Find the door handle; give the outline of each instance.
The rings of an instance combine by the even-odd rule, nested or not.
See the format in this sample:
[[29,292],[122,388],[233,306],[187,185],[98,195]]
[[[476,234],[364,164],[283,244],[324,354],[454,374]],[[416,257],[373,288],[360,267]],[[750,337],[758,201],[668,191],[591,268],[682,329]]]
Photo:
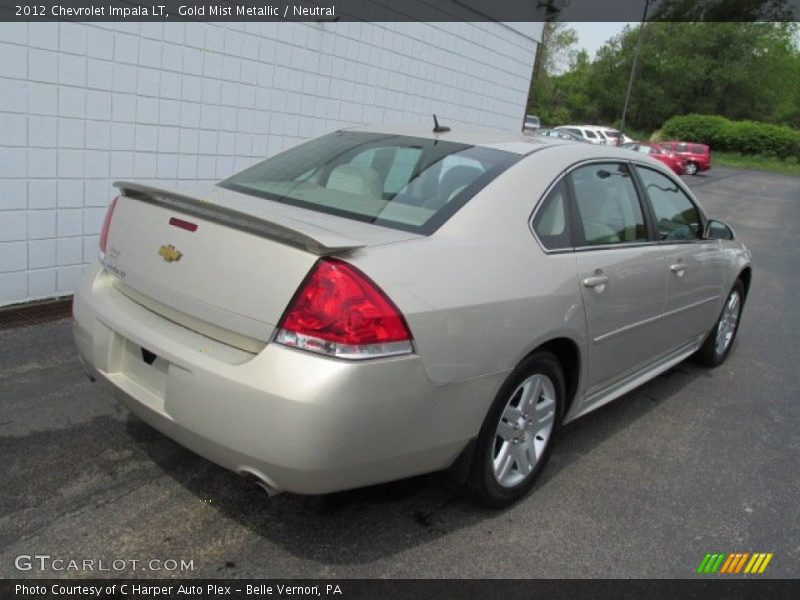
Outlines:
[[670,266],[670,271],[680,277],[683,276],[686,266],[681,263],[677,263]]
[[[599,288],[605,285],[608,281],[608,277],[604,275],[596,275],[588,277],[583,280],[583,286],[591,288]],[[602,291],[601,289],[597,291]]]

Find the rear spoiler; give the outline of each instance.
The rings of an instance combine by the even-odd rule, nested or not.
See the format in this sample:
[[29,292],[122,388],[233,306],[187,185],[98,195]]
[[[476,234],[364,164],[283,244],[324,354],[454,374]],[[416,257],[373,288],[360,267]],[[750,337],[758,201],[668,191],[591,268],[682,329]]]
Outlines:
[[115,181],[113,185],[118,188],[124,196],[230,227],[242,231],[298,247],[321,256],[364,247],[366,243],[352,239],[305,222],[278,215],[268,221],[259,216],[225,207],[216,203],[177,192],[130,181]]

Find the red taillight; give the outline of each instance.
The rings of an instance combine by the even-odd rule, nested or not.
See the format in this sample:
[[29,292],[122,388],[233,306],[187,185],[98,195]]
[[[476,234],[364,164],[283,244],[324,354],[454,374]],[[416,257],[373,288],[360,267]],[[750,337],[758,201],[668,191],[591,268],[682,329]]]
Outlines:
[[402,315],[387,296],[365,275],[349,263],[330,258],[323,258],[317,263],[298,291],[280,322],[276,339],[278,343],[341,358],[362,359],[408,353],[412,351],[411,335]]
[[101,253],[105,254],[106,250],[110,226],[114,211],[119,197],[115,197],[109,205],[106,212],[100,233],[99,245]]

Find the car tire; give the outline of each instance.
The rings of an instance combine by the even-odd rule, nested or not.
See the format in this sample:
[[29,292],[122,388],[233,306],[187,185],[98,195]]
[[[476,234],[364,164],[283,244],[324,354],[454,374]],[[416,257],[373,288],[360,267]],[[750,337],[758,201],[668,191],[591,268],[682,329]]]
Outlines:
[[493,402],[479,434],[466,484],[469,495],[476,503],[493,508],[502,508],[516,501],[529,491],[549,458],[554,434],[563,416],[565,385],[563,371],[556,357],[548,352],[537,352],[523,361],[503,384]]
[[705,366],[716,367],[723,363],[732,349],[739,327],[743,305],[745,298],[745,289],[741,280],[737,280],[726,299],[719,317],[717,321],[695,356],[698,361]]
[[685,166],[685,173],[688,175],[696,175],[698,171],[698,167],[696,163],[692,162],[687,162]]

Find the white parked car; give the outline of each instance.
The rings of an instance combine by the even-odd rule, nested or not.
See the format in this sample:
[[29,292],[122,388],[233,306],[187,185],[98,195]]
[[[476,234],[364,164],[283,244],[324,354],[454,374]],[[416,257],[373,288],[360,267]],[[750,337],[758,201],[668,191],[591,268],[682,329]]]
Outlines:
[[564,130],[580,137],[591,144],[606,144],[606,138],[598,130],[598,129],[592,126],[578,125],[569,125],[565,126],[554,127],[557,130]]
[[629,143],[633,141],[633,139],[616,129],[604,127],[597,127],[598,130],[603,137],[605,137],[607,145],[619,146],[625,143]]
[[553,128],[559,130],[565,130],[579,136],[589,143],[618,146],[617,139],[618,135],[622,135],[623,140],[621,143],[629,142],[633,140],[617,130],[607,127],[592,125],[566,125]]
[[541,123],[539,117],[535,115],[527,114],[525,118],[523,125],[523,132],[533,132],[541,127]]

